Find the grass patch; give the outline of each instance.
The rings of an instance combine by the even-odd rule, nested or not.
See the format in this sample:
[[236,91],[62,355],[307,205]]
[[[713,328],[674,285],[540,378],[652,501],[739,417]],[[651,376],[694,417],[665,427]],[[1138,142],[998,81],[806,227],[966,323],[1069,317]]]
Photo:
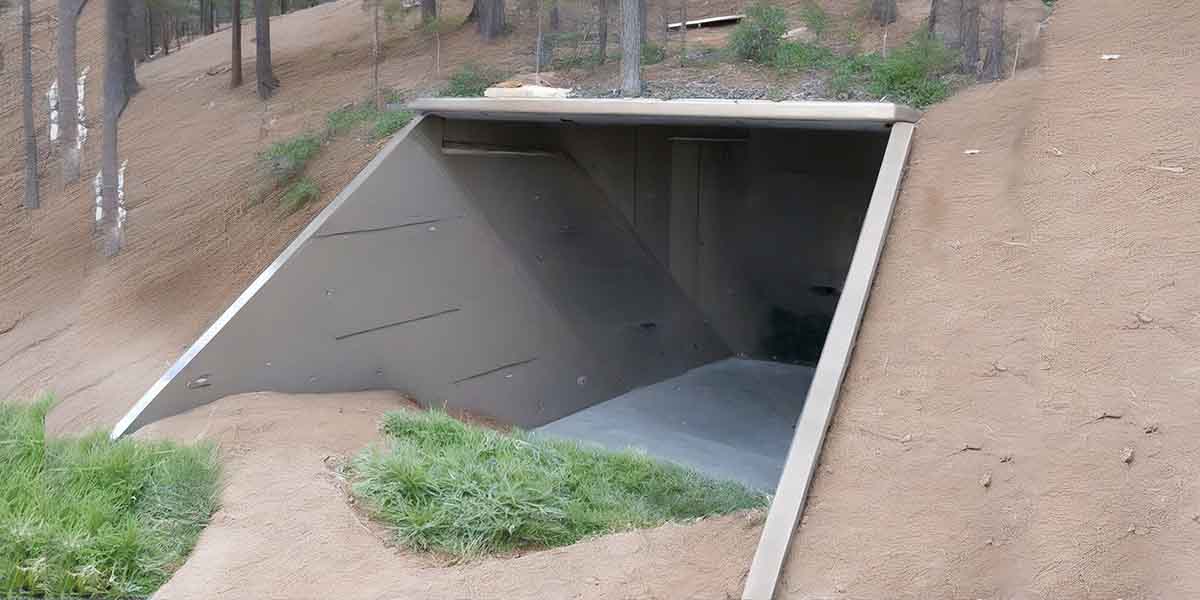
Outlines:
[[289,213],[295,212],[309,203],[314,201],[320,197],[320,191],[318,187],[312,179],[306,176],[298,179],[291,183],[286,190],[283,195],[280,202],[281,206]]
[[800,72],[821,69],[828,69],[834,66],[837,58],[832,50],[820,45],[808,43],[785,42],[779,45],[773,64],[777,70],[788,72]]
[[647,41],[642,44],[641,55],[642,65],[652,65],[660,63],[666,58],[666,49],[662,46]]
[[407,411],[388,414],[382,423],[387,444],[364,451],[348,467],[353,493],[380,519],[393,527],[401,543],[416,549],[469,557],[533,547],[564,546],[594,535],[764,506],[768,498],[733,483],[712,481],[686,469],[631,452],[615,453],[516,432],[510,435],[468,425],[440,412]]
[[504,75],[494,69],[474,63],[466,63],[453,73],[450,77],[446,87],[441,90],[440,95],[444,97],[482,97],[487,88],[504,79]]
[[0,546],[0,595],[17,596],[113,598],[144,597],[155,591],[184,560],[217,506],[218,469],[215,448],[210,445],[186,447],[166,442],[149,442],[125,438],[115,442],[99,432],[81,438],[46,439],[44,421],[52,402],[45,400],[29,405],[0,404]]
[[371,130],[372,138],[377,140],[389,137],[407,125],[413,118],[413,113],[406,111],[384,111],[375,120]]
[[818,4],[813,0],[809,0],[800,9],[800,18],[804,23],[808,29],[817,39],[821,39],[829,28],[830,22],[830,18],[827,12]]
[[869,90],[874,96],[886,96],[894,101],[906,103],[918,108],[922,108],[943,100],[952,92],[950,84],[943,78],[953,67],[957,58],[956,54],[947,48],[935,37],[920,30],[902,47],[895,50],[886,58],[871,59]]
[[730,38],[730,51],[736,58],[762,63],[769,63],[774,59],[782,37],[789,30],[785,10],[765,2],[758,2],[746,10],[746,16],[740,21]]
[[296,136],[274,143],[264,152],[260,156],[260,161],[270,176],[275,180],[277,184],[281,184],[296,176],[304,170],[310,160],[319,153],[321,146],[321,137],[312,133],[303,133]]

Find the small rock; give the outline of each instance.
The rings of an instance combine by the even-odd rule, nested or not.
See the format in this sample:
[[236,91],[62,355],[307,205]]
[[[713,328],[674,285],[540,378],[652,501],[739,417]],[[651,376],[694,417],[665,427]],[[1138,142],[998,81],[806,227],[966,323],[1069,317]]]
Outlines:
[[910,443],[913,439],[911,434],[906,434],[900,439],[901,443]]
[[1154,423],[1144,426],[1144,432],[1149,435],[1158,432],[1159,428],[1159,424]]
[[978,451],[982,450],[982,446],[977,444],[969,443],[964,443],[962,447],[962,451]]
[[990,488],[992,481],[992,476],[991,472],[986,472],[980,480],[980,485],[985,488]]
[[994,539],[992,538],[988,538],[985,542],[986,545],[990,546],[994,546],[995,544]]
[[1149,324],[1153,322],[1153,318],[1145,313],[1139,312],[1135,314],[1138,321],[1143,324]]
[[1014,458],[1012,454],[1005,454],[1001,456],[1000,461],[1002,463],[1010,463],[1014,460],[1012,459]]
[[977,155],[981,153],[981,150],[977,149],[968,149],[963,152],[964,155],[972,156]]
[[1122,452],[1122,459],[1124,463],[1128,464],[1132,462],[1134,455],[1134,449],[1131,447],[1125,447]]
[[816,42],[817,36],[806,27],[802,26],[788,31],[783,35],[783,39],[790,41],[807,43]]
[[1099,57],[1104,61],[1112,61],[1120,59],[1122,55],[1120,54],[1103,54]]

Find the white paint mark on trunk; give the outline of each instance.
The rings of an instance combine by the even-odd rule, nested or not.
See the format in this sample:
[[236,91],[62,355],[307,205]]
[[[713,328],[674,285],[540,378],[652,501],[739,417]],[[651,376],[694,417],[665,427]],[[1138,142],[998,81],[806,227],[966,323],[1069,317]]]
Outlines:
[[[124,190],[125,176],[128,160],[124,160],[121,164],[118,173],[117,189],[118,205],[118,213],[117,226],[118,230],[122,229],[127,217],[127,212],[125,208],[125,195]],[[98,230],[104,214],[103,209],[103,170],[97,172],[93,180],[93,185],[95,198],[94,203],[94,227]]]
[[49,124],[48,129],[50,144],[56,142],[59,136],[59,104],[58,83],[56,79],[50,86],[46,94],[48,103],[49,117]]

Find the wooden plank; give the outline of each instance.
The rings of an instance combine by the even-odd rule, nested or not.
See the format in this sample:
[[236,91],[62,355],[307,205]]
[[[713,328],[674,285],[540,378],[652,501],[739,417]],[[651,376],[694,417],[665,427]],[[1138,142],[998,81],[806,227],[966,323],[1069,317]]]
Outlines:
[[[701,28],[705,26],[719,26],[736,24],[742,20],[745,15],[741,14],[736,14],[732,15],[726,15],[686,21],[687,28]],[[680,29],[683,25],[682,21],[668,24],[668,30],[675,30]]]
[[770,508],[742,595],[743,600],[768,600],[773,598],[794,532],[799,522],[826,433],[836,406],[841,384],[848,366],[856,337],[888,230],[903,171],[908,155],[914,126],[907,123],[896,123],[893,127],[845,283],[792,443],[774,500]]

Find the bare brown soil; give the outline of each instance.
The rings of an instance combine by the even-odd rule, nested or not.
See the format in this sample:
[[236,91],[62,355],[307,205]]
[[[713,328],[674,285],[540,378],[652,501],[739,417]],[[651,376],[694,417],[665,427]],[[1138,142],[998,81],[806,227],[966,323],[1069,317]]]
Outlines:
[[[1200,598],[1200,376],[1200,248],[1196,190],[1200,80],[1191,51],[1200,39],[1200,7],[1187,0],[1059,2],[1039,72],[965,92],[930,111],[919,127],[911,167],[814,492],[782,583],[793,598]],[[22,398],[49,389],[61,398],[51,428],[71,432],[111,425],[372,154],[370,143],[346,137],[332,143],[311,168],[323,200],[289,217],[268,200],[254,204],[254,154],[284,136],[320,126],[329,110],[365,96],[368,52],[361,3],[345,0],[273,20],[280,95],[265,104],[253,97],[252,27],[245,28],[248,86],[228,91],[226,74],[206,75],[225,61],[229,34],[218,34],[138,69],[144,87],[122,120],[122,155],[129,160],[130,219],[126,252],[113,262],[99,259],[90,234],[90,183],[59,191],[55,160],[44,166],[42,210],[20,210],[20,146],[0,145],[0,398]],[[241,395],[155,425],[143,435],[219,439],[228,461],[224,507],[189,561],[163,591],[161,598],[723,598],[737,594],[757,536],[758,519],[736,516],[609,537],[516,558],[446,566],[390,548],[348,505],[325,458],[346,456],[374,440],[377,415],[405,404],[396,394],[320,396]],[[407,91],[435,88],[452,65],[478,58],[515,70],[533,55],[525,29],[482,51],[470,29],[442,37],[442,70],[434,72],[432,42],[395,27],[389,34],[384,83]],[[18,140],[15,34],[10,14],[0,30],[7,65],[0,77],[0,133]],[[88,109],[98,115],[101,3],[90,3],[81,23],[81,65],[93,65]],[[51,81],[50,1],[35,1],[39,95]],[[901,21],[889,38],[914,25],[926,0],[901,0]],[[85,152],[85,178],[97,172],[99,127]],[[771,75],[740,71],[728,77],[772,83]],[[692,17],[735,11],[715,1]]]
[[413,404],[393,391],[297,396],[265,393],[234,396],[143,428],[137,436],[191,441],[212,439],[221,445],[225,475],[222,505],[189,560],[155,596],[159,600],[225,598],[310,598],[455,600],[636,599],[721,599],[737,597],[761,525],[762,513],[742,514],[601,537],[568,547],[455,565],[398,550],[390,545],[387,532],[364,519],[346,500],[344,485],[333,466],[378,438],[377,423],[383,412],[411,408]]
[[1147,599],[1200,597],[1200,260],[1200,215],[1196,203],[1200,155],[1200,75],[1188,50],[1200,40],[1200,4],[1178,0],[1061,2],[1050,26],[1041,73],[968,91],[929,111],[918,127],[916,146],[841,401],[782,584],[788,598],[862,598]]

